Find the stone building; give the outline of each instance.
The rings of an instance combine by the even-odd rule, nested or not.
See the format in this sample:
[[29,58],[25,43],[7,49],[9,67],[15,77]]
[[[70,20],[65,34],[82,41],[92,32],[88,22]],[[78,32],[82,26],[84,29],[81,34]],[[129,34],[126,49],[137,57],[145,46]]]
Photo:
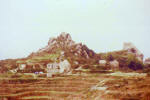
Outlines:
[[60,71],[58,72],[63,73],[68,73],[71,69],[71,65],[68,60],[65,60],[59,63]]
[[47,77],[52,77],[53,74],[59,73],[59,67],[58,63],[54,62],[56,63],[51,63],[47,64]]
[[24,70],[26,68],[26,64],[24,63],[20,64],[19,65],[19,70]]
[[99,60],[99,65],[102,66],[106,66],[107,62],[106,60]]
[[115,70],[119,69],[119,62],[116,60],[111,61],[109,62],[110,66],[112,69],[112,70],[116,71]]
[[138,60],[143,62],[144,55],[141,53],[141,51],[136,48],[136,46],[131,43],[124,43],[123,50],[126,50],[130,53],[134,54]]
[[146,65],[150,65],[150,58],[146,58],[148,59],[145,59],[144,64]]
[[54,62],[56,63],[51,63],[47,64],[47,77],[52,77],[52,75],[59,73],[63,74],[67,73],[71,71],[71,65],[68,60],[64,60],[64,61],[59,62],[61,63],[58,63]]

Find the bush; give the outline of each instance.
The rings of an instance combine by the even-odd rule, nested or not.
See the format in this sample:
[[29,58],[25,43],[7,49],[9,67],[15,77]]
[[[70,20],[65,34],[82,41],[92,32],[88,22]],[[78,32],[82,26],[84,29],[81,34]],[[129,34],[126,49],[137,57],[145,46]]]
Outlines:
[[144,68],[144,64],[136,58],[133,54],[129,54],[128,57],[127,62],[127,66],[131,69],[136,70],[143,69]]
[[143,62],[139,61],[135,56],[134,54],[130,53],[127,52],[129,51],[123,50],[119,51],[115,51],[113,52],[103,53],[99,54],[102,60],[103,59],[109,61],[111,61],[115,59],[118,61],[119,61],[120,70],[124,70],[122,69],[128,70],[126,69],[130,70],[128,69],[137,70],[145,68],[144,67],[144,66]]
[[107,57],[108,62],[109,61],[113,61],[114,60],[114,56],[113,58],[112,54],[108,54]]

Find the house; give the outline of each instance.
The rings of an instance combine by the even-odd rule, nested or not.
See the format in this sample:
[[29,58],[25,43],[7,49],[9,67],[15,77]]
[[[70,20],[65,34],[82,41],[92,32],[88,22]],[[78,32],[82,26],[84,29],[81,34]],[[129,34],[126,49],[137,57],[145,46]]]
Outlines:
[[112,69],[112,70],[116,70],[119,69],[119,62],[116,60],[112,60],[114,61],[110,61],[109,63]]
[[106,66],[107,62],[106,60],[99,60],[99,65],[102,66]]
[[17,74],[18,68],[15,69],[11,70],[10,71],[10,72],[15,74],[16,72]]
[[58,73],[59,71],[59,67],[58,63],[54,62],[56,63],[48,63],[47,66],[47,77],[52,77],[52,75]]
[[23,64],[19,64],[19,70],[24,70],[26,68],[26,64],[24,62]]
[[65,60],[59,63],[60,71],[58,72],[63,73],[68,73],[71,69],[71,65],[68,60]]
[[129,54],[130,53],[131,53],[135,55],[138,60],[143,62],[144,54],[143,56],[143,52],[142,54],[141,51],[137,49],[135,45],[131,43],[124,43],[123,50],[127,50]]
[[58,63],[54,62],[56,63],[51,63],[47,64],[47,77],[52,77],[52,75],[59,73],[63,73],[63,74],[65,73],[69,73],[71,70],[71,65],[68,60],[64,60],[64,61],[59,62],[61,63]]

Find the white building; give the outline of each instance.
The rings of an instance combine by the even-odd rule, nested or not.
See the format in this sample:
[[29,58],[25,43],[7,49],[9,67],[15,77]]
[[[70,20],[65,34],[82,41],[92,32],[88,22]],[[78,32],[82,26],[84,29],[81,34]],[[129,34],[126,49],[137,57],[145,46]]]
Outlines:
[[106,60],[99,60],[100,67],[101,66],[106,66],[107,62]]
[[26,64],[20,64],[19,67],[20,70],[24,70],[26,68]]
[[115,70],[119,68],[119,62],[116,60],[112,60],[114,61],[110,61],[109,63],[112,69]]
[[58,73],[59,71],[59,65],[56,63],[50,63],[48,64],[47,65],[47,77],[52,77],[52,75]]
[[68,60],[65,60],[59,63],[55,63],[57,62],[54,63],[51,63],[47,64],[47,77],[52,77],[52,75],[59,73],[66,73],[70,72],[71,68],[71,65]]
[[70,71],[71,67],[71,65],[68,60],[65,60],[59,63],[60,71],[58,72],[62,73],[66,72],[66,73]]

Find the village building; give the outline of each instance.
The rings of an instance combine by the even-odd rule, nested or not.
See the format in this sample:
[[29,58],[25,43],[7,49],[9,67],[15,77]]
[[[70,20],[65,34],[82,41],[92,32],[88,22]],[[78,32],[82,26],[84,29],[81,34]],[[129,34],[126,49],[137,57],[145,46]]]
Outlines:
[[15,74],[16,72],[17,74],[18,68],[15,69],[11,70],[10,71],[10,72]]
[[116,60],[112,60],[114,61],[110,61],[109,63],[112,69],[113,71],[114,69],[114,71],[119,69],[119,62]]
[[59,65],[55,62],[56,63],[51,63],[47,64],[47,77],[52,77],[53,74],[59,73]]
[[131,43],[124,43],[123,50],[127,50],[129,54],[130,53],[131,53],[135,55],[138,60],[143,62],[144,54],[143,56],[143,52],[142,54],[141,51],[137,49],[135,45]]
[[26,64],[24,62],[23,64],[19,64],[19,70],[24,70],[26,68]]
[[68,60],[65,60],[59,63],[60,70],[60,73],[68,73],[71,69],[71,65]]
[[145,65],[150,65],[150,58],[146,58],[144,62]]
[[102,66],[106,66],[107,62],[106,60],[99,60],[99,65]]
[[47,66],[47,77],[53,77],[51,76],[58,73],[62,73],[60,74],[64,73],[63,74],[66,73],[70,72],[71,68],[71,65],[68,60],[63,60],[65,61],[62,61],[59,63],[54,62],[56,63],[48,63]]

